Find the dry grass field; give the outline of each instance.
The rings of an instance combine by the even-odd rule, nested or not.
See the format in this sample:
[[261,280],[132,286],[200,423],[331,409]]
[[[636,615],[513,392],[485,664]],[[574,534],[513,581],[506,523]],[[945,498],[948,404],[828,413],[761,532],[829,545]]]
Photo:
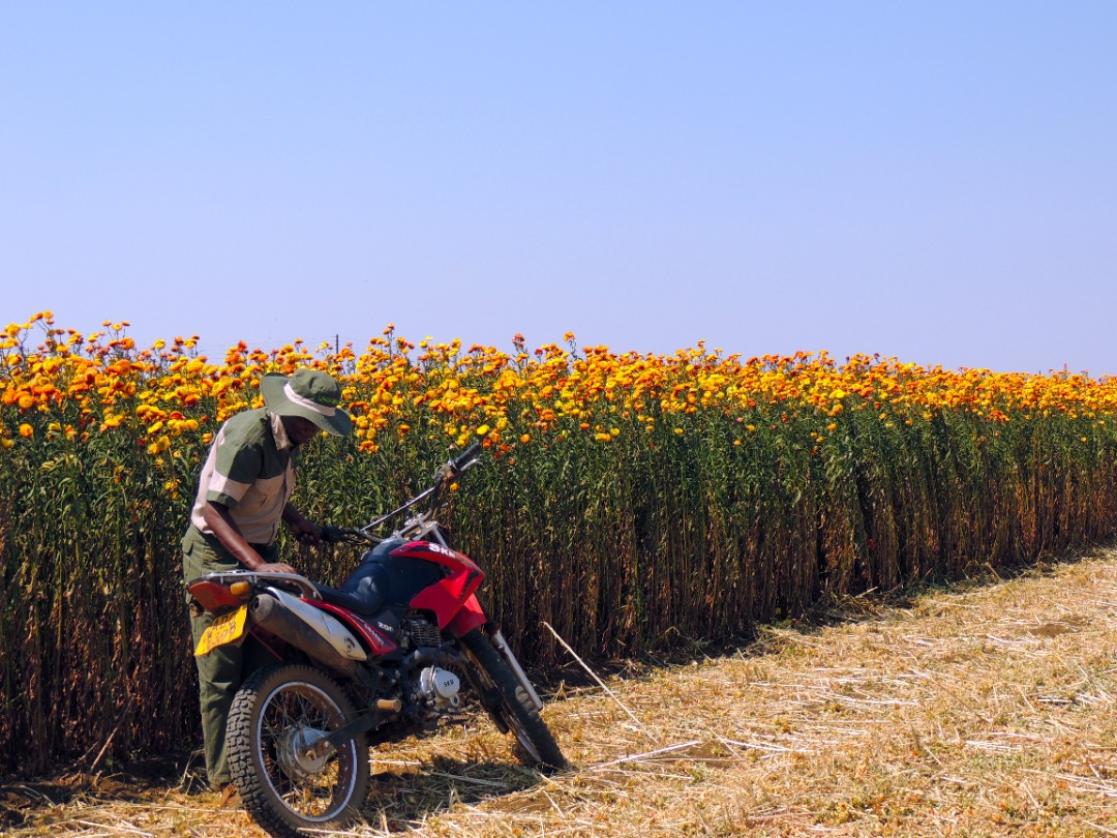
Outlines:
[[[666,665],[631,667],[606,679],[611,695],[596,687],[558,688],[547,716],[576,769],[549,778],[515,767],[507,740],[477,718],[447,728],[441,735],[375,750],[374,779],[358,835],[491,836],[852,835],[1117,835],[1117,551],[1108,550],[1007,580],[981,579],[923,593],[903,602],[864,598],[835,603],[814,622],[767,628],[756,643],[735,654]],[[215,793],[188,793],[196,780],[189,769],[178,783],[145,783],[120,775],[81,776],[0,788],[0,828],[12,836],[195,835],[259,834],[241,810],[223,807]]]

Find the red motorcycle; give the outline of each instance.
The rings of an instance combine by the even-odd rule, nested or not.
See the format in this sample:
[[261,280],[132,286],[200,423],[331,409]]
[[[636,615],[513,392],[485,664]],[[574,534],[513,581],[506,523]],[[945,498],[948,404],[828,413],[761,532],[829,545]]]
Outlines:
[[[475,594],[485,575],[469,557],[449,547],[435,517],[451,481],[476,463],[482,447],[476,443],[441,469],[434,486],[360,529],[325,528],[326,540],[377,545],[363,555],[360,565],[339,590],[311,582],[301,575],[239,571],[208,574],[188,583],[189,592],[202,607],[218,615],[199,641],[195,654],[202,655],[225,643],[259,643],[275,661],[253,672],[236,693],[225,732],[231,773],[243,803],[254,819],[273,835],[298,835],[313,831],[344,828],[357,818],[369,784],[368,742],[388,740],[436,726],[439,718],[460,710],[463,685],[470,689],[501,730],[515,735],[524,762],[546,769],[562,769],[567,763],[540,713],[543,703],[499,630],[491,624]],[[374,535],[385,523],[403,517],[403,523],[388,538]]]

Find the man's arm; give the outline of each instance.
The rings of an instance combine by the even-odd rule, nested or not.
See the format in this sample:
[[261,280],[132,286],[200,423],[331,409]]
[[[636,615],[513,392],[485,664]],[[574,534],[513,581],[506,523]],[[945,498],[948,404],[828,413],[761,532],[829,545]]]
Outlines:
[[202,509],[203,520],[221,544],[243,565],[249,570],[261,572],[278,572],[293,573],[297,572],[289,565],[281,562],[267,563],[246,540],[233,520],[227,506],[215,501],[208,501]]

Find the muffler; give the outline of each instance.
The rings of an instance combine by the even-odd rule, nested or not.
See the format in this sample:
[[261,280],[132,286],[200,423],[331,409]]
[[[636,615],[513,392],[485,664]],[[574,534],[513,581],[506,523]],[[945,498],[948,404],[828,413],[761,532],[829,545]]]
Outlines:
[[251,617],[254,624],[301,650],[316,662],[326,666],[343,675],[351,676],[358,664],[355,660],[344,656],[336,650],[334,646],[275,597],[271,595],[259,595],[253,599],[250,608]]

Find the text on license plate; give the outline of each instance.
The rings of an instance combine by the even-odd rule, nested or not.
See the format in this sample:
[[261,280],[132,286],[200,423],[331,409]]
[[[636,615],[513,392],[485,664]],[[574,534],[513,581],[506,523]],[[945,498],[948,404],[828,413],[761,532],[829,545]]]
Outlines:
[[241,605],[234,611],[216,618],[213,622],[203,633],[194,652],[196,656],[204,655],[218,647],[239,640],[244,633],[247,613],[247,605]]

